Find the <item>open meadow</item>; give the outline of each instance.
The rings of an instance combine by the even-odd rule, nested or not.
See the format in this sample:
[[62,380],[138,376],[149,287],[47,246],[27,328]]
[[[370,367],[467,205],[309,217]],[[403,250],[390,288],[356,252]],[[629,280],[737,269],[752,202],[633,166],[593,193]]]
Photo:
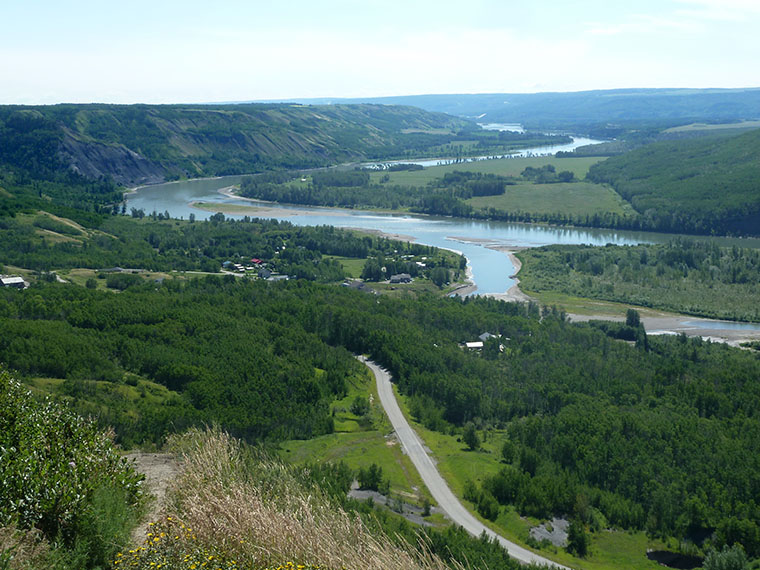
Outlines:
[[613,189],[602,185],[584,182],[569,183],[541,184],[524,183],[506,187],[505,194],[493,196],[481,196],[471,198],[465,201],[477,210],[486,210],[490,208],[505,211],[527,212],[541,214],[550,214],[559,213],[574,216],[613,213],[621,216],[635,213],[628,202],[624,201]]

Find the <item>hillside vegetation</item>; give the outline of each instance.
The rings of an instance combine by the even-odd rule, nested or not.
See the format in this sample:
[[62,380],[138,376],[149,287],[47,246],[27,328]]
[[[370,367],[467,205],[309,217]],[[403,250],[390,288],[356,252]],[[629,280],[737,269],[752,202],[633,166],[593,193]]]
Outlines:
[[182,456],[182,472],[168,491],[167,506],[142,546],[115,558],[125,565],[143,568],[161,566],[190,568],[211,562],[213,568],[278,569],[286,570],[349,569],[394,570],[399,569],[438,570],[469,568],[471,563],[480,568],[516,569],[520,566],[510,559],[500,547],[488,540],[470,538],[461,529],[416,531],[404,522],[392,521],[365,502],[347,501],[345,496],[352,479],[343,465],[315,464],[300,469],[289,467],[270,457],[259,448],[252,448],[217,430],[191,431],[172,438],[168,447]]
[[574,296],[601,299],[701,316],[724,319],[760,322],[760,253],[754,249],[734,247],[722,248],[710,243],[678,239],[668,244],[654,245],[592,247],[583,245],[557,245],[525,250],[517,254],[523,264],[519,274],[522,288],[535,293],[557,291]]
[[3,140],[0,161],[12,170],[37,171],[40,164],[52,173],[76,173],[90,180],[106,177],[126,185],[156,182],[176,178],[248,173],[277,168],[309,168],[353,160],[403,155],[405,151],[449,142],[453,133],[475,127],[464,120],[415,108],[372,105],[311,107],[298,105],[160,106],[134,105],[57,105],[40,107],[0,106],[0,135]]
[[[410,396],[410,410],[426,427],[446,432],[462,430],[468,421],[505,428],[511,452],[506,458],[506,482],[485,487],[486,494],[468,494],[485,516],[497,516],[502,505],[513,505],[520,513],[544,518],[562,512],[589,520],[592,506],[615,528],[645,529],[655,535],[691,538],[714,534],[712,545],[741,543],[753,557],[760,553],[759,513],[751,500],[758,483],[758,457],[757,384],[760,362],[754,354],[686,338],[647,338],[640,329],[633,332],[637,347],[618,342],[594,326],[566,324],[560,315],[532,307],[479,299],[463,302],[451,299],[377,297],[344,288],[299,282],[275,284],[211,278],[189,283],[140,288],[117,295],[54,284],[4,296],[2,327],[12,333],[3,338],[1,359],[29,373],[59,374],[70,379],[99,377],[119,383],[125,369],[176,389],[202,420],[215,420],[247,438],[308,437],[331,430],[330,401],[338,396],[355,363],[350,353],[368,353],[392,372],[402,392]],[[457,345],[486,331],[511,340],[492,339],[481,353],[465,352]],[[176,407],[157,411],[153,420],[164,426],[171,413]],[[694,505],[686,514],[679,511],[682,504]]]
[[656,143],[594,165],[588,173],[588,178],[594,182],[611,184],[622,197],[629,201],[642,218],[642,229],[699,234],[744,234],[757,235],[760,231],[760,129],[737,136]]
[[77,416],[64,407],[49,400],[38,401],[4,370],[0,370],[0,568],[102,568],[114,558],[118,549],[128,544],[130,525],[136,522],[145,499],[140,485],[142,478],[118,453],[109,437],[97,429],[94,423]]

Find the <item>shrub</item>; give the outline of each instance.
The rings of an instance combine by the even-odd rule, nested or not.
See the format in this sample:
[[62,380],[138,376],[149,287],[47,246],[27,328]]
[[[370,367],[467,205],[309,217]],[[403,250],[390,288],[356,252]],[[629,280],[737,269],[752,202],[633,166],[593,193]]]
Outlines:
[[60,405],[49,400],[38,402],[5,371],[0,371],[0,526],[14,526],[22,531],[36,529],[49,541],[55,541],[77,558],[77,564],[82,567],[104,564],[128,536],[130,521],[135,518],[142,504],[141,476],[116,451],[109,436],[100,432],[94,424],[75,415]]

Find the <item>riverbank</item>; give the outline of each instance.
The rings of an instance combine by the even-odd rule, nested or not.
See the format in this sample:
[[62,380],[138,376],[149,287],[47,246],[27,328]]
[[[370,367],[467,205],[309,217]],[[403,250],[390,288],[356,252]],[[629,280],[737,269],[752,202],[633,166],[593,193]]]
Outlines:
[[[732,323],[678,314],[659,312],[644,308],[631,306],[639,312],[641,321],[649,335],[673,335],[684,334],[688,336],[697,336],[712,342],[721,342],[736,347],[740,347],[742,343],[760,340],[760,330],[756,330],[737,328],[726,328],[742,323]],[[571,322],[586,322],[590,320],[605,320],[623,322],[626,317],[601,313],[594,315],[567,314]]]
[[[311,206],[309,210],[294,208],[278,208],[276,202],[265,202],[273,206],[251,206],[231,204],[209,203],[196,201],[189,203],[192,207],[206,211],[211,211],[234,215],[255,215],[267,217],[282,217],[300,215],[314,215],[313,208],[320,208],[320,215],[339,217],[344,216],[346,212],[354,212],[354,210],[331,207],[321,208]],[[471,266],[468,262],[465,272],[465,281],[460,285],[456,285],[448,294],[464,297],[473,293],[477,290]],[[408,242],[418,242],[415,237],[400,233],[387,232],[381,230],[347,226],[345,229],[366,233],[390,239]],[[229,186],[218,190],[219,193],[229,198],[251,202],[261,203],[266,201],[242,197],[234,193],[235,187]],[[450,251],[459,255],[465,255],[461,250],[439,246],[434,246],[440,249]],[[385,213],[375,210],[368,210],[369,213]]]
[[493,293],[485,296],[510,302],[537,302],[537,300],[524,293],[519,286],[519,279],[517,276],[522,266],[521,261],[516,257],[515,252],[528,248],[523,247],[494,245],[485,246],[507,255],[514,268],[513,274],[509,277],[515,281],[505,293]]
[[194,178],[153,183],[148,184],[144,184],[127,189],[123,194],[126,196],[133,194],[142,189],[149,188],[156,186],[160,186],[174,184],[180,184],[192,181],[197,181],[201,182],[206,181],[221,180],[227,178],[241,178],[242,175],[227,175],[223,176],[218,176]]
[[[743,342],[760,340],[760,331],[748,327],[743,329],[743,324],[691,316],[683,314],[665,312],[637,306],[615,303],[599,302],[589,299],[598,307],[597,311],[588,314],[568,313],[568,317],[571,322],[587,322],[591,320],[605,320],[621,322],[625,321],[625,311],[629,308],[639,310],[641,321],[649,335],[670,335],[685,334],[689,336],[697,336],[712,342],[722,342],[739,348]],[[507,292],[487,294],[486,296],[510,302],[540,302],[539,298],[532,297],[520,290],[518,274],[522,266],[521,261],[515,256],[515,252],[529,248],[500,245],[484,245],[508,256],[514,267],[514,273],[509,277],[515,281]]]
[[[310,206],[306,209],[292,208],[283,208],[276,202],[271,202],[243,197],[233,193],[236,186],[232,185],[219,189],[217,192],[231,199],[265,205],[256,205],[234,204],[219,202],[210,202],[195,200],[188,203],[191,207],[202,211],[242,216],[247,215],[254,217],[268,217],[272,218],[305,215],[314,215],[313,209],[318,208]],[[345,215],[340,208],[320,208],[320,215],[332,217],[340,217]]]

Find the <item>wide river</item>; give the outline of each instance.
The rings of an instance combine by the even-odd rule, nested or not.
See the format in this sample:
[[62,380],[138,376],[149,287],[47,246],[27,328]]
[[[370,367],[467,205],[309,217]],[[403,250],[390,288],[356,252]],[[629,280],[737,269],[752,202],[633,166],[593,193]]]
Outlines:
[[[608,243],[624,245],[629,244],[666,242],[675,238],[672,234],[558,227],[534,224],[511,223],[411,215],[384,214],[358,210],[279,205],[232,198],[221,194],[218,190],[240,183],[241,175],[221,178],[184,181],[144,187],[128,195],[127,208],[143,209],[146,213],[167,211],[172,217],[187,219],[192,212],[198,220],[208,218],[210,212],[195,208],[190,204],[195,201],[254,206],[260,206],[262,211],[250,215],[289,221],[296,225],[326,225],[375,231],[396,235],[424,244],[459,251],[467,257],[478,294],[503,293],[515,283],[510,277],[516,272],[508,256],[486,246],[534,247],[552,244],[583,244],[604,245]],[[760,239],[746,240],[734,240],[727,238],[710,238],[726,245],[737,243],[760,248]]]

